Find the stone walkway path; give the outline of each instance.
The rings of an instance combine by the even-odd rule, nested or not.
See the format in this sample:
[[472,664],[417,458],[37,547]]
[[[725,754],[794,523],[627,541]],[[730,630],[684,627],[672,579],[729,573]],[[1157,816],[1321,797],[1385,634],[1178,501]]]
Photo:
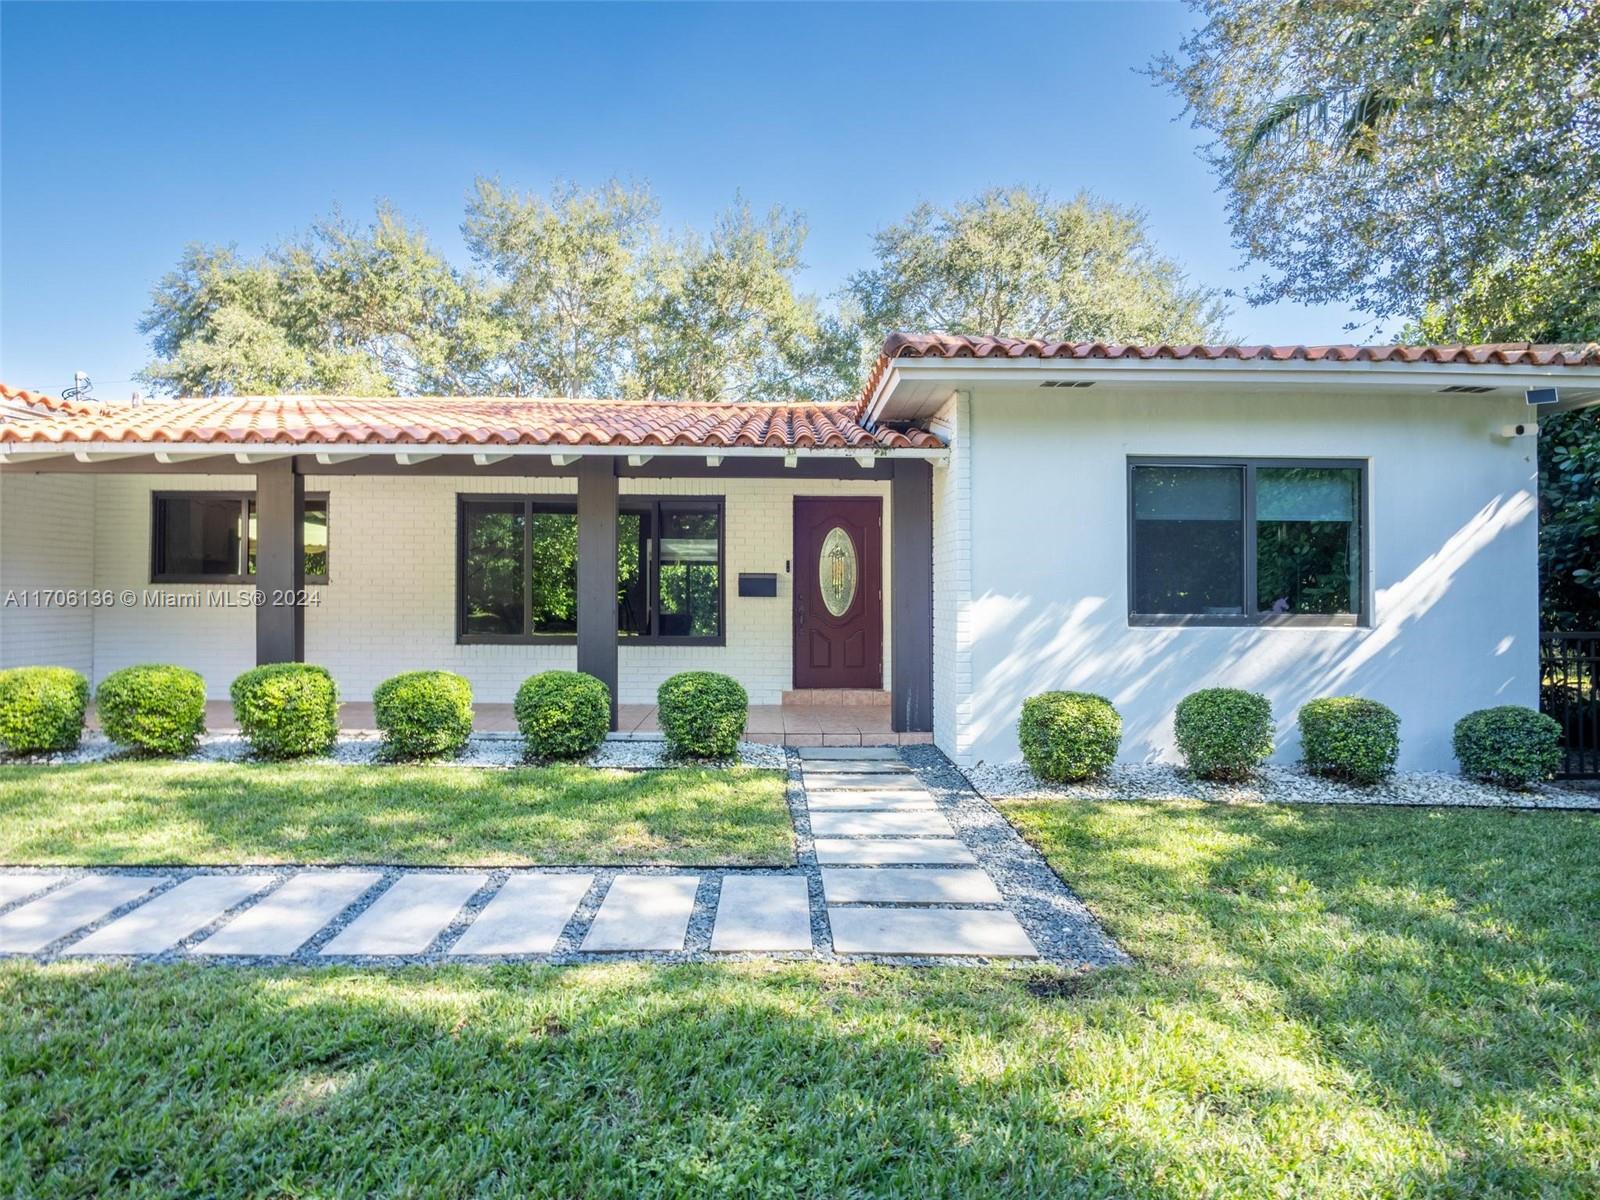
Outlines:
[[902,963],[1047,961],[1064,965],[1101,965],[1123,957],[1073,895],[988,804],[940,771],[949,764],[933,750],[817,747],[801,749],[788,796],[796,829],[798,865],[788,870],[586,869],[209,868],[0,871],[0,955],[27,955],[43,960],[104,956],[258,964],[297,962],[406,963],[521,958],[567,963],[616,956],[678,961],[740,956],[883,959]]

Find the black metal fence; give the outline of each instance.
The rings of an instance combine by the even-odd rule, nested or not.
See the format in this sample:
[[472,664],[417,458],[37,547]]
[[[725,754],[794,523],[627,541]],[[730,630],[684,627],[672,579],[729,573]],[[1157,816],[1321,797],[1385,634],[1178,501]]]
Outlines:
[[1541,637],[1541,710],[1561,723],[1564,733],[1565,761],[1559,776],[1567,778],[1600,779],[1600,632],[1546,633]]

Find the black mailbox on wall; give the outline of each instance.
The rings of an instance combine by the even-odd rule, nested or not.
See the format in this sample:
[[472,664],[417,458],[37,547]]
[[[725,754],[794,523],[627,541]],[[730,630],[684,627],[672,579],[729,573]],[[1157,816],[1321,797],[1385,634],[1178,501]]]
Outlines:
[[777,593],[777,577],[775,573],[740,573],[738,577],[738,596],[743,597],[775,597]]

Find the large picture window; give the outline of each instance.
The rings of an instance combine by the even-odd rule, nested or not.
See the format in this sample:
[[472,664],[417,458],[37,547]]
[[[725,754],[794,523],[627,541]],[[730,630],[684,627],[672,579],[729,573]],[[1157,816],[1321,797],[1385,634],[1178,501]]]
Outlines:
[[1365,489],[1363,464],[1347,461],[1245,460],[1137,460],[1130,461],[1130,619],[1136,623],[1251,624],[1356,624],[1365,617]]
[[[152,582],[252,583],[256,572],[257,544],[256,500],[251,493],[159,492],[152,496]],[[302,530],[306,582],[325,584],[329,579],[329,504],[327,495],[305,496]]]
[[[465,642],[569,642],[575,639],[577,614],[577,514],[574,500],[524,497],[460,497],[458,521],[458,640]],[[719,644],[723,641],[723,507],[720,498],[621,498],[618,516],[618,637],[626,643]]]

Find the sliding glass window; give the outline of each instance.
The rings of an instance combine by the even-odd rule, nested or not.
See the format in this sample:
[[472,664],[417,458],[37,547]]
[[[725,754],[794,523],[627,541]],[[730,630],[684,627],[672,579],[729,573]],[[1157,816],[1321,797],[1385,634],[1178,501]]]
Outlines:
[[1139,624],[1357,624],[1366,615],[1365,550],[1366,513],[1364,464],[1349,461],[1239,460],[1166,461],[1138,459],[1129,463],[1130,620]]
[[[151,582],[194,583],[253,583],[257,558],[257,504],[251,493],[155,492],[152,498]],[[326,494],[305,496],[302,527],[305,578],[307,583],[329,583],[329,502]]]
[[[577,518],[575,501],[520,497],[460,497],[458,503],[458,640],[465,642],[572,642],[577,626]],[[618,507],[618,638],[628,643],[720,644],[723,639],[723,508],[721,499],[622,497]]]

